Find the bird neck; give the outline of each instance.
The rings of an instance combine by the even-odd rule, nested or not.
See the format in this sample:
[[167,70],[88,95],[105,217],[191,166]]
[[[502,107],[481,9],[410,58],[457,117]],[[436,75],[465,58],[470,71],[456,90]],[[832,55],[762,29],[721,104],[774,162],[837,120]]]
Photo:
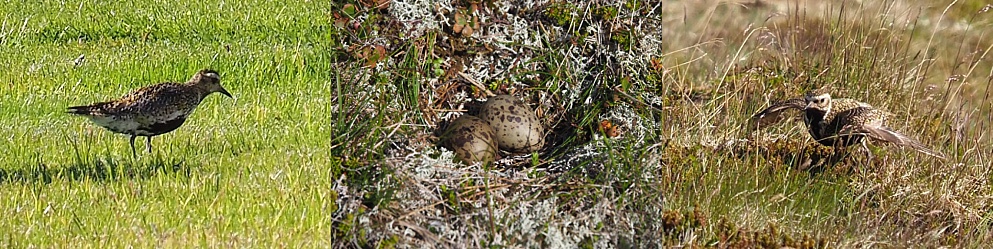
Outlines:
[[828,111],[810,108],[804,111],[804,120],[807,125],[811,127],[817,126],[818,127],[822,126],[825,122],[825,118]]
[[819,140],[823,138],[824,128],[826,125],[825,117],[828,113],[823,110],[815,109],[806,109],[804,112],[804,121],[807,127],[810,134],[815,140]]
[[200,100],[201,100],[211,93],[211,92],[207,87],[205,84],[198,84],[198,82],[192,81],[194,82],[189,82],[185,84],[189,87],[189,88],[194,89],[198,96]]

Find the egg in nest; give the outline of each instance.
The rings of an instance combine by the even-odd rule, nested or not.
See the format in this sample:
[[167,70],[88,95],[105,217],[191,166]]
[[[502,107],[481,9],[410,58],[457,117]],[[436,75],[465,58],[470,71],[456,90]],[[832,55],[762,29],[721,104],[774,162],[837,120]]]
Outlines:
[[488,123],[477,117],[467,115],[463,115],[452,122],[449,127],[442,136],[444,142],[444,146],[452,150],[460,160],[470,164],[477,162],[488,163],[493,162],[497,156],[497,144],[496,135],[494,131]]
[[536,151],[541,148],[544,143],[544,129],[533,111],[522,101],[510,95],[498,95],[490,98],[482,107],[478,116],[487,123],[495,132],[495,136],[497,143],[501,149],[514,152],[531,152]]

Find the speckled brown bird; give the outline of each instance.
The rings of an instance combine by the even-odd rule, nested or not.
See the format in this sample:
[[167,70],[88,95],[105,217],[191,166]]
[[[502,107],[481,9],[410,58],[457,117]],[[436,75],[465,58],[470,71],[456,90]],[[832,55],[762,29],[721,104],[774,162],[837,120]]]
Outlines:
[[805,94],[802,104],[797,98],[778,103],[760,112],[752,117],[752,122],[759,128],[784,119],[780,116],[785,110],[798,109],[803,110],[804,122],[808,129],[808,133],[819,143],[826,146],[845,147],[862,142],[864,147],[864,138],[910,147],[922,153],[941,158],[945,158],[942,154],[928,148],[915,139],[903,135],[889,128],[886,123],[892,114],[888,112],[874,108],[867,104],[849,99],[832,99],[829,93],[822,90],[816,90]]
[[825,124],[834,120],[841,114],[845,113],[850,110],[860,108],[873,108],[868,104],[850,99],[832,99],[829,93],[823,90],[815,90],[807,93],[804,97],[805,104],[803,108],[804,122],[808,129],[808,133],[818,142],[826,146],[849,146],[862,141],[862,136],[846,137],[839,137],[825,130]]
[[210,69],[205,69],[198,72],[186,83],[167,82],[144,87],[136,90],[117,100],[96,103],[89,105],[68,107],[68,113],[87,117],[96,124],[113,132],[129,135],[133,156],[137,155],[134,143],[137,136],[147,136],[146,147],[151,153],[151,137],[170,132],[181,126],[206,96],[216,92],[232,97],[230,93],[221,86],[219,73]]
[[[791,99],[775,103],[769,107],[753,115],[750,122],[756,129],[764,128],[776,124],[789,117],[791,115],[783,115],[786,113],[793,113],[793,110],[803,112],[804,122],[809,127],[810,122],[815,122],[819,120],[829,120],[834,118],[835,114],[844,111],[859,107],[872,107],[868,104],[847,98],[831,99],[829,101],[825,97],[830,98],[830,95],[824,89],[818,89],[806,93],[804,97]],[[808,104],[820,102],[825,104],[823,116],[817,113],[812,113],[808,114],[805,110]]]

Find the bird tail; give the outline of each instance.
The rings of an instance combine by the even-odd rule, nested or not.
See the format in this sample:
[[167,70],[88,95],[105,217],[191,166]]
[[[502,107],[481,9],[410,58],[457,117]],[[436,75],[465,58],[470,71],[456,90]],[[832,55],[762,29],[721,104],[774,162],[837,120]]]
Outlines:
[[924,154],[942,159],[946,159],[942,153],[932,150],[916,139],[906,136],[884,127],[880,127],[875,129],[865,129],[866,132],[870,133],[870,136],[878,138],[895,144],[912,148]]
[[102,103],[97,103],[90,105],[80,106],[76,106],[68,107],[66,113],[80,115],[88,115],[92,116],[101,114],[104,110],[103,106],[107,102],[100,102]]

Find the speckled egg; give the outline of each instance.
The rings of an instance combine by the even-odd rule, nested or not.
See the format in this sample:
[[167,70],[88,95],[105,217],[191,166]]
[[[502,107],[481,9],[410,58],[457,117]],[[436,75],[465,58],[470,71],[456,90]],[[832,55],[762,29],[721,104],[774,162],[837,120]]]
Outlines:
[[480,118],[468,115],[463,115],[452,122],[448,129],[442,135],[442,141],[444,141],[444,146],[455,152],[457,157],[464,162],[471,164],[477,162],[487,163],[493,162],[497,155],[497,144],[495,132],[487,123]]
[[495,130],[497,142],[501,149],[516,152],[530,152],[537,151],[544,143],[544,129],[533,111],[522,101],[510,95],[499,95],[490,98],[482,107],[479,114],[480,118],[484,120]]

